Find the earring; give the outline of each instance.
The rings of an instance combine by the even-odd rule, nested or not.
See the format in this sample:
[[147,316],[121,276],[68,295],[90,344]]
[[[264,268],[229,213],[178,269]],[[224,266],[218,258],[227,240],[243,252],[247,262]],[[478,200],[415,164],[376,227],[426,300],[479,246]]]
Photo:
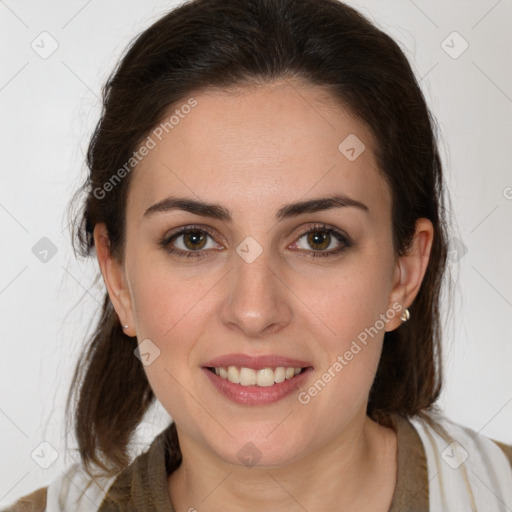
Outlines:
[[410,312],[408,308],[406,308],[402,313],[400,317],[400,320],[403,322],[407,322],[410,318]]
[[128,329],[129,326],[127,325],[122,325],[123,330],[124,329]]

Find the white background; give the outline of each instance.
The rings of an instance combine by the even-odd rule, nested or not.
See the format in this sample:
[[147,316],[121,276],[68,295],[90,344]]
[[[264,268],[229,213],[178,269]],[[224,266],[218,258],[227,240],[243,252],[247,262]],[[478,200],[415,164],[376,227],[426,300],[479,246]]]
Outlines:
[[[88,333],[103,290],[92,285],[95,265],[76,261],[71,250],[66,214],[67,203],[84,176],[84,152],[92,129],[98,118],[100,89],[127,43],[175,4],[162,1],[24,1],[0,1],[0,58],[1,158],[0,219],[2,234],[0,284],[1,331],[0,374],[0,504],[6,504],[46,484],[76,457],[65,452],[63,406],[75,361]],[[446,413],[454,420],[495,439],[512,443],[512,268],[512,151],[512,39],[511,34],[512,4],[511,0],[445,1],[374,0],[349,2],[398,40],[411,62],[440,127],[441,147],[454,215],[453,235],[467,248],[449,265],[457,288],[445,338],[446,381],[441,403]],[[169,420],[161,406],[141,428],[141,450]],[[48,469],[41,469],[30,456],[43,440],[51,443],[59,457]],[[30,46],[45,30],[59,43],[56,51],[44,60]],[[44,264],[32,252],[32,247],[43,237],[48,237],[58,249],[56,255]],[[443,40],[456,53],[464,42],[451,32],[457,31],[470,46],[459,58],[452,58],[442,47]]]

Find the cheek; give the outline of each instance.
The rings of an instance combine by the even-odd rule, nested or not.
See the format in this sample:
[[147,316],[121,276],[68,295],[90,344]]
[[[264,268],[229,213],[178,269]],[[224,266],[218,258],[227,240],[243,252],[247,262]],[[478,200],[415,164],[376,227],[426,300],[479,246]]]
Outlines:
[[310,289],[303,290],[311,299],[312,308],[321,315],[327,325],[333,333],[334,344],[340,349],[344,347],[347,342],[357,337],[359,333],[373,326],[381,314],[385,313],[389,301],[390,285],[390,272],[385,272],[382,267],[369,261],[365,262],[362,258],[345,267],[317,281],[314,287],[312,281],[303,284]]
[[364,408],[379,364],[384,333],[384,324],[380,317],[385,311],[381,308],[382,301],[376,300],[375,291],[369,284],[367,288],[360,285],[352,288],[346,283],[345,287],[323,298],[328,326],[336,334],[319,338],[319,346],[324,353],[322,364],[315,368],[315,374],[308,386],[300,391],[297,397],[299,403],[305,407],[305,411],[315,411],[319,424],[318,428],[332,429],[333,433],[340,428],[340,423],[348,421],[359,411]]
[[[210,306],[207,292],[210,287],[206,281],[190,281],[156,265],[144,267],[144,271],[139,274],[133,272],[131,290],[137,329],[137,336],[141,354],[146,349],[151,355],[151,363],[144,365],[144,370],[151,387],[158,399],[173,418],[180,420],[182,424],[188,424],[190,418],[200,415],[201,411],[194,409],[194,402],[184,390],[190,390],[195,377],[191,373],[191,361],[194,353],[195,340],[199,339],[205,328],[204,322],[212,315],[206,311]],[[195,428],[192,422],[188,429]]]
[[194,345],[194,339],[199,338],[206,317],[210,316],[205,310],[208,306],[207,281],[202,281],[186,279],[177,272],[172,272],[169,266],[161,263],[155,263],[135,266],[130,276],[132,303],[136,322],[138,343],[145,343],[159,355],[151,365],[145,366],[145,371],[152,386],[157,392],[162,385],[174,387],[173,376],[180,383],[187,377],[186,373],[190,366],[190,358]]
[[170,340],[182,338],[177,334],[186,327],[190,332],[190,328],[196,325],[201,312],[207,302],[203,300],[208,290],[208,279],[194,279],[179,271],[173,270],[171,266],[159,261],[149,261],[132,266],[133,270],[130,275],[132,302],[137,324],[137,333],[139,338],[143,336],[152,340],[163,348]]
[[328,282],[319,282],[318,289],[325,292],[312,294],[311,299],[314,311],[320,313],[323,321],[330,331],[320,341],[325,354],[321,368],[316,372],[317,384],[312,388],[305,390],[304,402],[322,393],[322,400],[326,405],[335,401],[350,409],[356,409],[366,399],[378,366],[386,324],[396,316],[396,311],[388,308],[390,284],[389,272],[370,260],[361,259],[350,266],[350,271],[334,273]]

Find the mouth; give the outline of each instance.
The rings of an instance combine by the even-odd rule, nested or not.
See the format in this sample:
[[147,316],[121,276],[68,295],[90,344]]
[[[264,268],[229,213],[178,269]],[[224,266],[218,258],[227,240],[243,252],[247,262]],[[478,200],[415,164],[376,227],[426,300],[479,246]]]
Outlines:
[[244,386],[270,387],[284,382],[290,380],[303,373],[310,367],[290,367],[288,366],[268,367],[256,369],[244,367],[232,366],[221,366],[219,367],[206,367],[206,369],[219,377],[232,383]]
[[268,405],[289,397],[307,383],[314,369],[309,361],[274,354],[258,355],[252,355],[241,353],[235,353],[218,357],[203,363],[202,368],[204,374],[214,389],[226,398],[235,403],[248,406]]

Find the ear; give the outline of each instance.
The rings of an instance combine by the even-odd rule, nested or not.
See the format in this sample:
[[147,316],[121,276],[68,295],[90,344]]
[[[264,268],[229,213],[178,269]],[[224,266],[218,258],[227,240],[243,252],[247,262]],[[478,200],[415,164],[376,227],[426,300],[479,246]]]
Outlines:
[[[419,292],[428,264],[434,236],[434,229],[431,221],[425,218],[420,218],[416,222],[415,234],[409,251],[404,255],[398,258],[393,281],[393,286],[388,307],[396,310],[396,303],[401,305],[400,313],[411,305]],[[400,314],[386,324],[386,331],[392,331],[401,325]]]
[[118,316],[122,326],[129,326],[123,329],[124,333],[130,336],[135,336],[136,331],[135,328],[134,317],[131,299],[122,263],[115,257],[111,254],[110,240],[108,235],[108,231],[104,223],[99,223],[95,226],[93,234],[97,257],[101,272],[111,301]]

